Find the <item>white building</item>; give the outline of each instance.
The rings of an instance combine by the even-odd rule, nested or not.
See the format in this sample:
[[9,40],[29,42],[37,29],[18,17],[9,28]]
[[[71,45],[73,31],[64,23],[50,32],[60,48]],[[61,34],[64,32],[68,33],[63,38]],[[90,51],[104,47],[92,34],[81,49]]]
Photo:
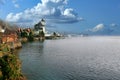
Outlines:
[[40,32],[43,32],[45,35],[45,29],[46,23],[44,19],[41,19],[41,21],[39,23],[35,24],[34,28],[35,30],[35,35],[39,35]]

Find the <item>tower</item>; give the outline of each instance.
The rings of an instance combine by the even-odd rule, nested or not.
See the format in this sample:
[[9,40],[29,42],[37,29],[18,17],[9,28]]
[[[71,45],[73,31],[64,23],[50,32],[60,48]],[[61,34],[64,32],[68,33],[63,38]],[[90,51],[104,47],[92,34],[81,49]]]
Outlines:
[[41,21],[39,23],[35,24],[34,29],[37,31],[41,31],[39,32],[43,31],[45,34],[45,29],[46,23],[44,19],[41,19]]
[[33,33],[37,36],[45,36],[45,29],[46,23],[44,19],[41,19],[41,21],[34,25],[35,32]]
[[44,19],[43,18],[40,22],[40,27],[45,34],[45,29],[46,23]]

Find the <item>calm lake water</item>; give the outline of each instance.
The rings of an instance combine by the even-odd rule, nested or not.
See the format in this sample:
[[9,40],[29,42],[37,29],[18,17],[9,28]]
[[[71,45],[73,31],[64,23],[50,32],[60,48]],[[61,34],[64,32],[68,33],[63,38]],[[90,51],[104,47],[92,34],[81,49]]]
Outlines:
[[21,50],[19,55],[21,60],[22,60],[22,72],[27,76],[28,80],[120,80],[120,37],[73,37],[75,38],[71,38],[56,40],[47,40],[44,42],[35,42],[23,44],[23,48]]

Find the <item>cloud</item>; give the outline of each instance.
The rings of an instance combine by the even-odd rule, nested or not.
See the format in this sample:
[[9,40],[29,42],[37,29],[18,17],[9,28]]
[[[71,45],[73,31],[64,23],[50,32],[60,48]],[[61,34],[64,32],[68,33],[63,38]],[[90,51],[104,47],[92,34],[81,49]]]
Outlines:
[[[78,22],[83,20],[83,18],[80,18],[76,12],[75,13],[74,9],[70,8],[66,8],[67,4],[68,4],[68,0],[41,0],[41,3],[38,3],[37,5],[30,9],[26,9],[25,11],[19,13],[13,14],[15,13],[9,13],[6,18],[7,21],[14,22],[19,22],[23,21],[28,22],[28,21],[33,22],[39,21],[41,18],[45,18],[47,21],[55,23],[73,23]],[[12,0],[15,1],[17,0]],[[18,7],[17,5],[16,7]]]
[[98,24],[94,27],[90,29],[85,29],[87,30],[83,31],[84,34],[93,35],[120,35],[120,24],[119,23],[115,23],[107,24],[102,23]]
[[12,4],[13,3],[15,8],[19,8],[20,7],[18,3],[17,5],[17,0],[12,0]]
[[16,0],[12,0],[13,3],[16,3],[18,1]]
[[94,35],[119,35],[120,33],[120,28],[119,24],[111,23],[113,24],[106,25],[102,23],[97,25],[93,28],[85,31],[84,33],[86,33]]
[[105,26],[103,25],[105,24],[99,24],[92,29],[90,29],[90,31],[95,32],[97,32],[103,30]]
[[[17,1],[19,0],[11,0],[15,8],[19,8],[20,7],[18,3],[17,5]],[[8,0],[0,0],[0,6],[2,3],[2,5],[7,3]]]
[[118,35],[120,35],[120,25],[115,23],[111,23],[113,24],[110,24],[110,29],[113,30],[111,34]]
[[14,4],[15,8],[19,8],[20,7],[19,4]]
[[117,27],[119,25],[117,24],[113,23],[109,25],[112,27]]

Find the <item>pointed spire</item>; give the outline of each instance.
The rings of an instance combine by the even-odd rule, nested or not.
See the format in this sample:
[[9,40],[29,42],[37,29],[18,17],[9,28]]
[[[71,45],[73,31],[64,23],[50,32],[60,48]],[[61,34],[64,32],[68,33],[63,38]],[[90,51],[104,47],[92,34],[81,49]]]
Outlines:
[[45,23],[45,21],[42,17],[41,21],[44,21]]

